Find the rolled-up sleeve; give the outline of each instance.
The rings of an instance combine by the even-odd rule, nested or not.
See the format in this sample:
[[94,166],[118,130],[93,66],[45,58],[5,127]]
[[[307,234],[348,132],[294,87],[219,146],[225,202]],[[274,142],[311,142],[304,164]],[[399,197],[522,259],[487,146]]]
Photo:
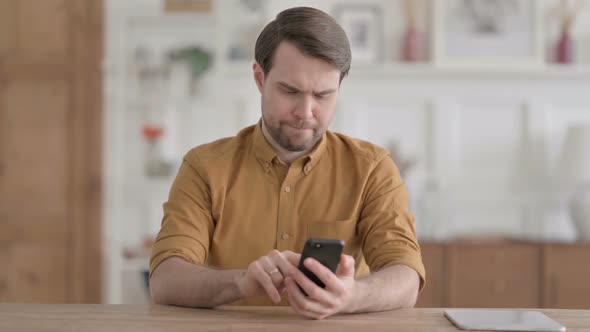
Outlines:
[[385,155],[377,161],[373,171],[368,178],[365,197],[358,228],[359,234],[362,239],[362,246],[365,259],[371,271],[376,271],[385,267],[399,264],[408,266],[416,270],[421,279],[420,290],[425,284],[425,270],[422,262],[421,253],[414,227],[414,215],[408,211],[409,202],[408,193],[397,168],[389,156]]
[[164,214],[160,231],[154,245],[150,261],[150,274],[166,259],[172,256],[178,256],[195,264],[201,264],[206,261],[209,249],[210,240],[214,230],[214,224],[211,212],[211,198],[209,186],[200,173],[198,160],[194,151],[186,155],[171,188],[168,200],[163,206]]

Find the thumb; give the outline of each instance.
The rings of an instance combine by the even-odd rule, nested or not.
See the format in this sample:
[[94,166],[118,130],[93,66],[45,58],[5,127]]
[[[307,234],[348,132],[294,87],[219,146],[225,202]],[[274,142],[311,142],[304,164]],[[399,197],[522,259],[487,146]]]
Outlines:
[[336,274],[338,276],[349,277],[353,277],[355,273],[355,261],[353,257],[348,255],[341,255],[339,265],[337,269]]

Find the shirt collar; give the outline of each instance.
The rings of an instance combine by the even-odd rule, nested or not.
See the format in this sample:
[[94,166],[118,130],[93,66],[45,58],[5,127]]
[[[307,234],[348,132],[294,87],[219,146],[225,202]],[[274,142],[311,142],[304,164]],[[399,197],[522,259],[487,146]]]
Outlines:
[[308,155],[309,160],[308,161],[304,167],[304,171],[307,175],[311,170],[318,163],[322,156],[325,152],[327,145],[327,139],[326,134],[325,132],[316,145]]
[[[279,158],[275,150],[266,139],[262,131],[262,119],[260,119],[255,127],[253,137],[253,149],[255,154],[264,167],[269,167],[274,158]],[[306,174],[310,172],[313,167],[318,163],[325,151],[327,146],[327,140],[325,132],[324,134],[316,145],[306,157],[302,157],[305,161],[303,168],[303,170]]]
[[262,131],[262,120],[259,120],[255,127],[253,137],[253,148],[254,152],[259,160],[265,163],[271,163],[272,161],[277,155],[274,149],[266,139]]

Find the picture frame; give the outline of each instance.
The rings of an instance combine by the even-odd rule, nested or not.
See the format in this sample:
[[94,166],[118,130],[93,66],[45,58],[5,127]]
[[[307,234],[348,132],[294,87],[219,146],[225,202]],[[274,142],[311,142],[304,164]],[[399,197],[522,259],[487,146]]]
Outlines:
[[334,7],[332,12],[334,17],[345,31],[350,42],[352,57],[352,62],[369,64],[382,61],[383,55],[382,44],[383,46],[383,25],[382,10],[377,4],[339,4]]
[[164,0],[163,7],[165,13],[211,13],[213,9],[213,0]]
[[534,0],[448,0],[433,2],[433,36],[434,64],[440,67],[472,67],[480,69],[485,68],[509,67],[513,69],[540,68],[544,62],[543,41],[540,12],[538,2]]

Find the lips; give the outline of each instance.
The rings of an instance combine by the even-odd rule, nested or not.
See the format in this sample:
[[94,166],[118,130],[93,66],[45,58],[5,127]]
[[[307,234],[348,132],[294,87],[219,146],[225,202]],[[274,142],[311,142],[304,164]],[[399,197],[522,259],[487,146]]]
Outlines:
[[313,130],[314,128],[315,127],[309,126],[296,126],[289,124],[288,125],[288,126],[294,129],[301,130]]

